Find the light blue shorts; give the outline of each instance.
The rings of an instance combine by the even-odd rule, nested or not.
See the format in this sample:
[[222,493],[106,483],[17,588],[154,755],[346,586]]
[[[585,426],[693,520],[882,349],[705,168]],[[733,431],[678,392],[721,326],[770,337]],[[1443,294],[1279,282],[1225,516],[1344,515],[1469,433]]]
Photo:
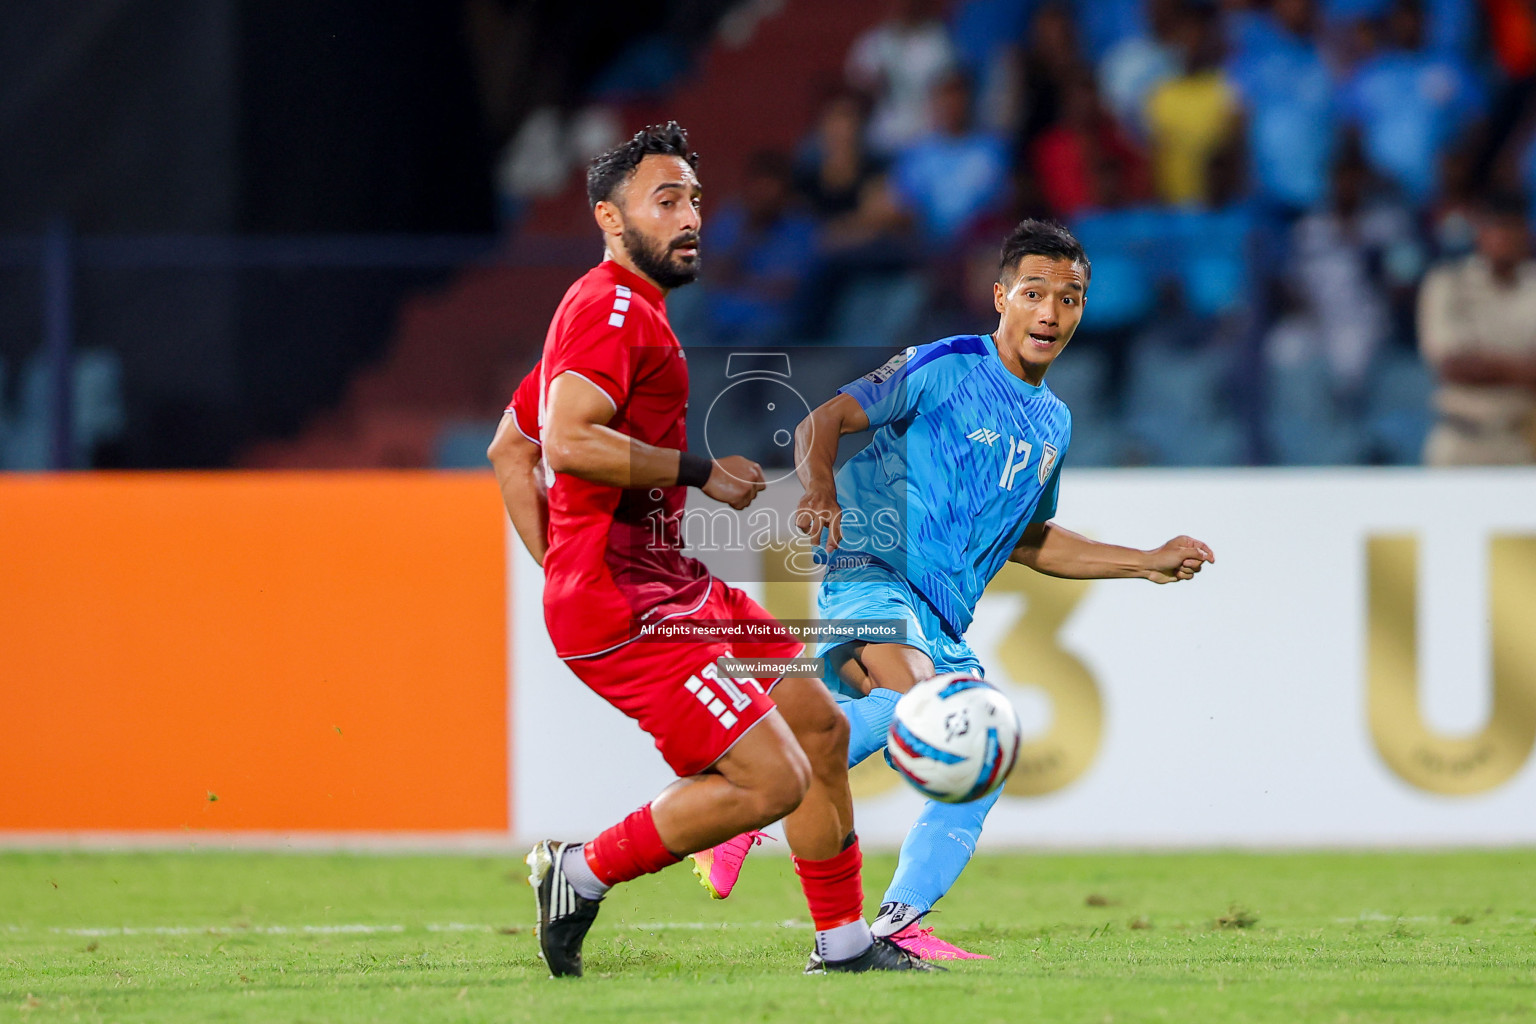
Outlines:
[[[938,673],[963,672],[981,676],[984,668],[968,643],[948,630],[930,604],[916,592],[905,578],[883,565],[874,562],[851,566],[840,566],[829,569],[818,588],[817,604],[820,622],[847,628],[817,645],[815,655],[824,658],[834,649],[852,641],[892,642],[889,636],[861,635],[858,624],[880,620],[903,622],[906,636],[899,641],[927,653]],[[862,697],[843,682],[829,662],[822,679],[836,697]]]

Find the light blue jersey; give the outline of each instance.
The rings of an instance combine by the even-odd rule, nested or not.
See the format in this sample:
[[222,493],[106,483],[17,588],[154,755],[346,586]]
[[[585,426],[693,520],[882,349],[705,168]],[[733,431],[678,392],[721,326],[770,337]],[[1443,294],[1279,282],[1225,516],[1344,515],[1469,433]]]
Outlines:
[[876,370],[839,389],[859,402],[876,432],[871,442],[843,466],[836,476],[837,501],[844,511],[841,545],[834,554],[828,578],[871,557],[904,577],[957,637],[964,633],[985,587],[1005,563],[1028,524],[1047,521],[1056,513],[1058,475],[1072,434],[1070,412],[1046,385],[1030,385],[1006,369],[990,336],[963,335],[908,348]]
[[[1008,559],[1027,525],[1055,516],[1060,467],[1070,441],[1071,421],[1067,408],[1045,385],[1033,386],[1007,371],[990,336],[957,336],[902,351],[877,370],[841,388],[865,410],[876,436],[836,476],[837,500],[843,511],[842,540],[817,593],[821,619],[846,624],[846,629],[819,645],[820,656],[851,639],[880,640],[860,633],[859,623],[891,619],[905,624],[905,643],[927,653],[937,672],[981,673],[983,667],[963,637],[983,590]],[[881,905],[902,905],[920,917],[953,886],[974,850],[986,816],[1002,790],[976,801],[950,805],[929,800],[903,843],[898,867]],[[884,747],[899,693],[875,686],[865,697],[845,686],[830,659],[824,675],[850,725],[849,767]]]

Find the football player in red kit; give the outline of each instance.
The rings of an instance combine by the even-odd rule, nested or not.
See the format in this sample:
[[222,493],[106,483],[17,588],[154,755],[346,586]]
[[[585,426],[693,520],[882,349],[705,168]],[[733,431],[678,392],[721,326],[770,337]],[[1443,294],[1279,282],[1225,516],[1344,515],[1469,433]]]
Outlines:
[[718,657],[797,657],[803,645],[788,635],[748,642],[707,637],[662,643],[645,631],[663,620],[774,621],[760,606],[683,553],[679,522],[689,486],[737,509],[746,508],[765,485],[761,467],[740,455],[712,460],[686,451],[687,365],[667,318],[664,295],[699,275],[700,186],[684,131],[673,123],[647,129],[590,164],[587,194],[606,245],[605,259],[569,288],[549,327],[540,364],[519,388],[488,450],[514,527],[545,571],[544,616],[557,653],[581,681],[647,731],[678,779],[647,805],[585,843],[540,842],[527,858],[537,898],[539,949],[554,976],[580,975],[582,942],[609,888],[781,818],[817,933],[809,971],[929,968],[887,940],[873,938],[863,916],[861,865],[846,771],[847,724],[819,679],[807,677],[731,679],[715,672]]

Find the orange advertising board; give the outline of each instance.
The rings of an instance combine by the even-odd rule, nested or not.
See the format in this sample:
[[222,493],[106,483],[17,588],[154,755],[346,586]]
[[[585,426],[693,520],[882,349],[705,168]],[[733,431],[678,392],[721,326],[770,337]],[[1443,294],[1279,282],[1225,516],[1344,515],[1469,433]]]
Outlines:
[[504,831],[509,829],[507,603],[504,511],[488,473],[230,474],[108,474],[0,477],[0,831]]

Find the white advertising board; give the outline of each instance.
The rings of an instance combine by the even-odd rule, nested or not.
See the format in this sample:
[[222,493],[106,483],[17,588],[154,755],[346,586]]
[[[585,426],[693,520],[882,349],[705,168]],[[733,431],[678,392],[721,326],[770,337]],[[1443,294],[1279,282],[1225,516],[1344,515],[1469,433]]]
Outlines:
[[[1521,470],[1383,471],[1084,471],[1065,474],[1057,521],[1099,539],[1148,548],[1184,532],[1210,543],[1218,560],[1193,582],[1159,587],[1143,581],[1060,582],[1012,565],[992,583],[968,636],[992,680],[1013,698],[1025,723],[1026,747],[1005,795],[988,819],[984,844],[1052,846],[1207,846],[1474,845],[1536,842],[1536,473]],[[577,681],[550,648],[540,605],[541,573],[513,538],[510,543],[514,830],[523,839],[590,836],[653,796],[671,777],[646,736]],[[855,774],[859,833],[872,845],[897,845],[923,802],[875,757]],[[742,583],[784,618],[804,617],[813,582],[769,587]],[[781,515],[793,506],[798,490],[788,481],[759,500]],[[744,565],[739,554],[710,564]]]

